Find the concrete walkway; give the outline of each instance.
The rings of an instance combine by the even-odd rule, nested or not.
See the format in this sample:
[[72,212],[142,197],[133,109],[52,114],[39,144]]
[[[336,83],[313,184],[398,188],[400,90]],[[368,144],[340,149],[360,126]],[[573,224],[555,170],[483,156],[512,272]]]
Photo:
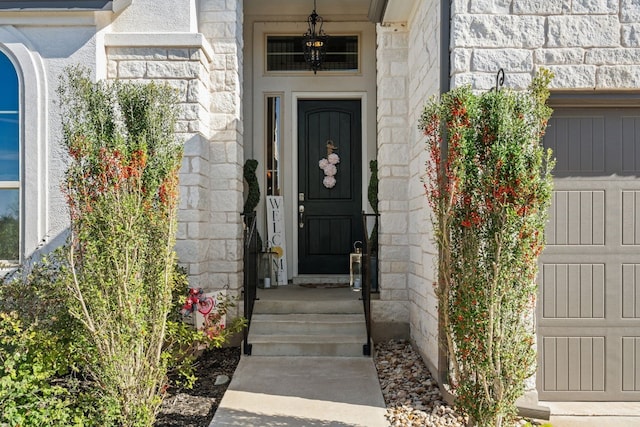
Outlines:
[[317,427],[385,427],[389,425],[384,416],[385,406],[373,360],[366,357],[287,357],[243,356],[209,427],[241,426],[246,427],[292,426]]
[[554,427],[636,427],[640,426],[640,402],[540,402],[541,405],[550,407],[551,415],[549,422]]

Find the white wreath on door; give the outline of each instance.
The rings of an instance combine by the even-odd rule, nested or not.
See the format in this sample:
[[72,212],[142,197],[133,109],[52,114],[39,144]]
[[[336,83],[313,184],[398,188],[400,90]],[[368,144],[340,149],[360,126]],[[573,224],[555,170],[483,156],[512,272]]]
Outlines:
[[334,145],[332,140],[328,140],[326,145],[327,149],[327,158],[322,158],[319,162],[319,166],[324,172],[325,176],[323,180],[323,185],[329,189],[334,188],[337,182],[335,177],[337,173],[337,164],[340,163],[340,158],[336,153],[332,152],[338,148]]

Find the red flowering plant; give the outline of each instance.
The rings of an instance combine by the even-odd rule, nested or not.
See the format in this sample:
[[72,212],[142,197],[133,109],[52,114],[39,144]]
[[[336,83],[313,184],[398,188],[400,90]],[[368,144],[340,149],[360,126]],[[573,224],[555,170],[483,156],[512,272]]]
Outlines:
[[178,112],[174,93],[167,85],[91,82],[84,70],[70,69],[59,89],[63,116],[63,144],[69,155],[65,192],[71,216],[70,238],[68,246],[69,274],[65,282],[72,296],[70,311],[83,325],[88,345],[87,352],[88,371],[103,395],[117,408],[115,426],[152,426],[166,384],[167,358],[162,356],[167,334],[167,317],[171,309],[176,261],[174,249],[177,220],[178,192],[178,174],[182,157],[182,144],[173,131]]
[[439,249],[437,293],[442,324],[442,342],[448,355],[451,372],[450,385],[456,397],[456,405],[470,418],[470,424],[481,426],[499,426],[510,423],[516,413],[515,400],[525,392],[525,381],[535,373],[535,357],[533,315],[536,295],[537,260],[544,246],[544,229],[552,192],[551,172],[554,162],[550,151],[543,148],[540,143],[552,110],[546,105],[551,74],[543,69],[534,78],[528,91],[520,92],[505,89],[476,94],[468,87],[457,88],[425,106],[419,126],[424,132],[429,153],[425,183],[427,197],[432,213],[435,239]]

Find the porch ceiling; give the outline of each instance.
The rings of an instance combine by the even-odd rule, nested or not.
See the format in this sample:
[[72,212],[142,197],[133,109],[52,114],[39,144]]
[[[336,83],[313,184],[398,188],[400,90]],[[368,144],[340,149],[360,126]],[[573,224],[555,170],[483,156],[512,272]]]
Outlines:
[[[314,0],[274,0],[270,1],[260,0],[245,0],[244,5],[244,11],[245,15],[253,15],[269,17],[287,17],[298,16],[305,17],[309,15],[313,9],[314,4]],[[368,20],[368,14],[371,3],[376,3],[376,0],[316,0],[316,9],[317,13],[327,20],[340,21],[345,20]]]

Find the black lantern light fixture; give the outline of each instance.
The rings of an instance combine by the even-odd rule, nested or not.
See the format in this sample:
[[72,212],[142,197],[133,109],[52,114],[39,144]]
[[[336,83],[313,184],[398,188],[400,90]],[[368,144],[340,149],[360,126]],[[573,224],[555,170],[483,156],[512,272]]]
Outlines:
[[328,38],[322,27],[323,27],[323,18],[316,13],[316,0],[314,0],[314,9],[307,19],[308,26],[308,30],[303,36],[303,49],[305,61],[314,72],[314,75],[320,69],[325,58]]

